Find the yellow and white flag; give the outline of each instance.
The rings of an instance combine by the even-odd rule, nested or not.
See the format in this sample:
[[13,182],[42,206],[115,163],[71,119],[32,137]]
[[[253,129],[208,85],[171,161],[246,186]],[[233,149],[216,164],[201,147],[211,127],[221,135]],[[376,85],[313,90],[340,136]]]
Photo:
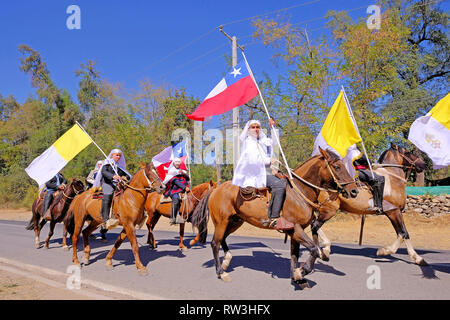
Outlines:
[[357,148],[356,143],[362,140],[358,132],[357,127],[352,118],[352,113],[347,105],[343,90],[341,90],[328,115],[318,136],[317,136],[315,141],[312,156],[319,154],[319,146],[323,149],[330,149],[340,156],[342,158],[347,170],[353,178],[356,173],[352,164],[353,160],[357,158],[360,154],[360,152]]
[[71,160],[80,152],[89,145],[92,141],[88,134],[76,123],[74,126],[61,136],[58,140],[39,156],[32,161],[32,162],[25,170],[29,176],[37,182],[39,187],[52,178]]
[[433,163],[433,169],[439,169],[450,165],[450,92],[442,99],[425,115],[415,120],[410,128],[408,139],[422,151],[426,153]]

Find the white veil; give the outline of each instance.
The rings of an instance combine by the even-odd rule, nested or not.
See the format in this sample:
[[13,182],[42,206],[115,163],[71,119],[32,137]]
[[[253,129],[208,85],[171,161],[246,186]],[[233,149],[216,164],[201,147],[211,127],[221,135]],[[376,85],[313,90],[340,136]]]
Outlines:
[[[114,149],[110,151],[110,152],[107,159],[103,160],[102,166],[100,168],[96,176],[96,178],[94,182],[93,187],[97,187],[101,186],[102,180],[102,172],[101,174],[102,169],[105,164],[109,164],[115,168],[117,171],[117,167],[121,169],[131,177],[132,176],[126,169],[126,163],[125,158],[123,152],[119,149]],[[122,155],[118,162],[115,162],[111,157],[111,155],[117,153],[121,153]]]

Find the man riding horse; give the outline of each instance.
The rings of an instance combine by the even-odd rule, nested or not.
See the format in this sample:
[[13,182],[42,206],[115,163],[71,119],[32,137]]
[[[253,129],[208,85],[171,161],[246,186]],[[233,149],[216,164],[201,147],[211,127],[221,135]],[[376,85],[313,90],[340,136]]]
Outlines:
[[[286,188],[287,184],[286,179],[281,179],[278,175],[278,170],[275,166],[276,161],[273,157],[273,147],[272,139],[267,137],[261,130],[261,123],[257,120],[249,120],[240,136],[241,144],[241,154],[233,176],[232,184],[243,188],[247,187],[262,188],[267,187],[271,193],[271,199],[269,204],[268,213],[269,219],[261,222],[266,226],[275,227],[284,203],[286,196]],[[271,117],[269,121],[272,130],[271,135],[274,136],[274,121]]]
[[163,182],[164,185],[166,185],[166,189],[163,196],[167,197],[170,196],[172,200],[172,212],[170,222],[171,225],[176,224],[177,222],[176,218],[179,213],[181,202],[180,193],[190,192],[189,185],[189,178],[186,170],[181,169],[181,160],[178,158],[174,158],[172,162],[168,169],[168,172]]
[[47,210],[48,210],[53,200],[53,194],[58,190],[64,190],[66,183],[67,185],[67,181],[60,171],[54,177],[45,183],[45,185],[47,192],[44,199],[43,212],[42,210],[43,217],[45,220],[50,221],[51,217],[50,213],[47,214]]
[[109,226],[113,226],[117,224],[118,220],[114,218],[109,218],[113,198],[118,182],[125,179],[129,181],[131,176],[126,169],[126,164],[125,159],[123,156],[123,152],[119,149],[113,149],[108,156],[108,159],[104,160],[101,168],[98,172],[93,185],[94,188],[101,186],[103,194],[101,212],[103,221],[102,228],[104,230],[109,228]]
[[354,168],[358,173],[358,177],[361,182],[366,182],[370,187],[372,191],[374,205],[374,209],[377,214],[383,214],[383,194],[384,190],[385,180],[384,176],[378,175],[372,172],[370,172],[367,158],[361,153],[359,158],[353,161]]

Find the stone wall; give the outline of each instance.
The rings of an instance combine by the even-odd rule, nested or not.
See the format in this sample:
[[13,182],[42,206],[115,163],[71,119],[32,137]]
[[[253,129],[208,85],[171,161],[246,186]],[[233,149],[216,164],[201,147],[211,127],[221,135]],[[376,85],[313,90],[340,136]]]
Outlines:
[[408,195],[405,210],[411,210],[426,216],[430,217],[434,216],[438,216],[450,213],[450,195],[433,196],[425,195],[418,196],[414,195]]

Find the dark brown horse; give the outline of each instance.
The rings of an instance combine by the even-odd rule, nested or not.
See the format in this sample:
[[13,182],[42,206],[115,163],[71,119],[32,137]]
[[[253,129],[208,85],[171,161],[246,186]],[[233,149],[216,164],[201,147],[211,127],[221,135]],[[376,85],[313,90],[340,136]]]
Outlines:
[[[291,238],[291,277],[293,282],[298,283],[306,281],[302,278],[313,270],[315,260],[319,254],[318,248],[303,230],[309,226],[313,218],[313,209],[321,188],[332,188],[346,195],[356,196],[356,186],[339,157],[331,152],[320,149],[321,155],[312,157],[293,171],[301,179],[292,180],[293,186],[287,186],[286,198],[282,212],[282,216],[294,225],[293,229],[285,231]],[[204,243],[206,231],[206,227],[202,227],[210,214],[215,227],[213,238],[211,242],[217,276],[224,281],[231,281],[230,277],[224,271],[230,263],[232,257],[226,242],[227,236],[238,229],[243,223],[247,222],[259,228],[269,229],[262,222],[267,219],[267,210],[266,199],[258,198],[245,202],[240,195],[239,187],[233,185],[229,181],[217,187],[209,196],[204,197],[195,211],[192,218],[203,232],[200,239]],[[304,245],[311,254],[306,262],[298,266],[300,244]],[[219,249],[221,245],[224,251],[223,264],[219,260]]]
[[[156,248],[156,243],[155,238],[152,232],[160,217],[164,216],[170,219],[171,215],[172,202],[166,202],[160,203],[161,195],[155,192],[148,195],[145,205],[145,209],[148,215],[148,218],[146,224],[149,232],[147,243],[149,244],[150,250]],[[180,211],[185,221],[190,221],[191,216],[196,206],[199,202],[207,193],[216,188],[217,184],[211,180],[210,182],[203,183],[193,188],[187,195],[187,199],[182,201],[180,208]],[[181,223],[179,229],[180,238],[179,247],[183,251],[188,249],[183,242],[185,223]],[[199,235],[198,233],[195,238],[190,242],[190,246],[192,246],[198,241]]]
[[[54,198],[52,203],[48,209],[51,215],[50,226],[50,230],[47,238],[44,244],[44,248],[48,249],[50,239],[54,232],[54,228],[56,224],[62,222],[66,214],[73,197],[84,191],[84,185],[81,180],[71,179],[70,183],[65,187],[63,191],[56,192],[53,194]],[[34,230],[35,234],[35,245],[38,250],[40,247],[40,239],[39,241],[40,232],[47,221],[41,218],[45,214],[42,212],[44,199],[46,192],[45,190],[34,202],[32,206],[32,217],[26,229],[29,230]],[[66,240],[67,232],[64,227],[62,244],[64,249],[67,249]]]
[[[391,145],[391,148],[385,151],[379,159],[379,164],[374,164],[374,172],[385,177],[385,187],[383,199],[384,214],[388,217],[394,228],[397,235],[397,238],[391,246],[380,248],[377,252],[378,256],[390,255],[395,253],[403,241],[405,242],[409,256],[417,265],[426,265],[425,260],[416,253],[410,241],[409,235],[402,216],[402,212],[406,203],[406,194],[405,189],[407,181],[403,170],[421,172],[426,168],[425,162],[419,157],[396,145]],[[336,214],[338,209],[344,212],[363,215],[376,214],[371,208],[373,202],[371,192],[365,187],[360,189],[357,197],[353,199],[345,199],[341,196],[334,201],[325,201],[319,210],[319,216],[312,224],[311,228],[314,240],[317,246],[319,243],[318,235],[323,241],[323,247],[320,251],[320,258],[328,262],[331,249],[331,242],[320,229],[322,225]],[[319,200],[327,198],[328,194],[324,192],[320,194]]]
[[[108,254],[106,258],[106,265],[108,269],[112,268],[112,259],[116,251],[127,236],[131,245],[135,260],[136,267],[140,273],[146,274],[146,268],[142,263],[139,256],[138,247],[135,230],[135,226],[144,223],[144,205],[149,193],[155,191],[159,193],[163,191],[162,183],[153,165],[147,164],[135,174],[129,183],[124,185],[124,190],[118,195],[114,197],[113,201],[112,210],[115,218],[119,220],[123,228],[114,246]],[[83,235],[84,251],[84,260],[85,264],[89,264],[90,252],[89,235],[102,223],[101,208],[101,199],[92,199],[93,192],[88,190],[75,198],[70,207],[65,222],[67,230],[72,234],[72,239],[73,255],[72,260],[75,265],[80,265],[77,255],[77,245],[81,231]],[[85,221],[89,221],[89,225],[82,231]]]

